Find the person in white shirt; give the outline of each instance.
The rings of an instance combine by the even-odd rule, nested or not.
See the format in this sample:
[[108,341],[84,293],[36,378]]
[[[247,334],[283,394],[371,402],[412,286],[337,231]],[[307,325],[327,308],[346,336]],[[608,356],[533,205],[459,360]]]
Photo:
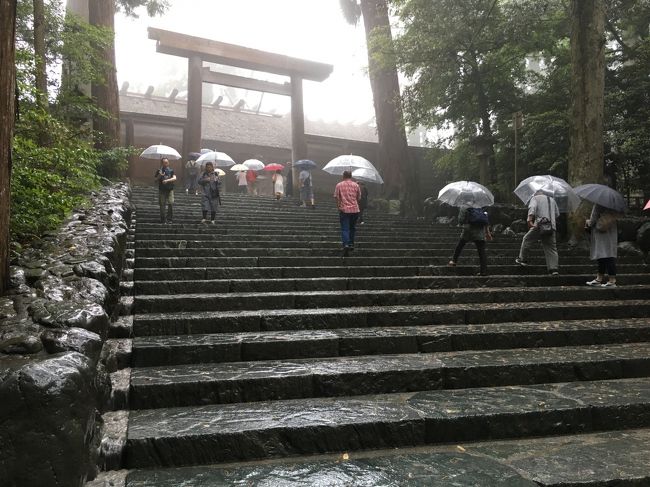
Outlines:
[[[520,250],[519,256],[515,261],[522,266],[528,266],[527,258],[531,247],[536,241],[541,241],[543,248],[548,272],[553,275],[559,274],[559,260],[556,243],[556,235],[557,231],[556,220],[560,213],[554,198],[544,194],[542,191],[538,191],[529,201],[527,222],[529,230],[523,238]],[[545,230],[545,226],[548,226],[548,230]]]
[[248,183],[246,177],[246,171],[238,171],[235,175],[238,184],[238,188],[239,192],[243,194],[247,194],[248,190]]

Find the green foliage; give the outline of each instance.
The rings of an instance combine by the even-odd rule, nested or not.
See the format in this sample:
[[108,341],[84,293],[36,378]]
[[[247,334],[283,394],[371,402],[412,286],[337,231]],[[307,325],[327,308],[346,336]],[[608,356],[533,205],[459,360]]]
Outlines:
[[127,15],[137,17],[135,10],[140,7],[146,7],[147,15],[151,17],[162,14],[168,7],[170,3],[166,0],[116,0],[116,8],[122,11]]
[[[59,0],[46,1],[47,60],[50,76],[50,105],[45,109],[36,103],[38,93],[34,89],[33,65],[32,0],[19,0],[18,9],[16,62],[19,116],[15,130],[11,187],[12,195],[11,228],[13,241],[24,243],[57,226],[74,207],[84,204],[90,191],[99,186],[100,177],[118,178],[124,175],[128,157],[134,149],[120,148],[101,152],[92,147],[94,136],[89,121],[95,115],[106,115],[78,87],[94,82],[102,82],[101,74],[105,65],[100,52],[112,43],[112,33],[105,29],[94,27],[74,16],[64,16],[63,3]],[[62,67],[64,82],[58,83],[57,67]]]
[[[460,2],[453,0],[392,0],[399,23],[397,43],[398,65],[408,79],[405,91],[405,114],[409,125],[454,129],[450,153],[434,166],[439,178],[478,178],[478,170],[467,142],[480,133],[486,134],[485,119],[495,143],[495,153],[491,172],[495,194],[506,194],[514,182],[514,136],[512,113],[523,111],[524,123],[518,132],[518,179],[541,173],[567,177],[571,112],[571,59],[569,45],[569,2],[561,0],[475,0]],[[605,104],[606,172],[617,180],[619,189],[628,192],[642,190],[650,194],[650,8],[650,0],[613,0],[607,3],[607,62]]]
[[348,23],[352,25],[356,25],[359,21],[361,17],[361,9],[359,4],[357,0],[339,0],[341,10],[344,17]]
[[139,150],[133,147],[119,147],[102,151],[99,152],[99,163],[97,167],[97,172],[99,176],[113,180],[123,178],[126,174],[128,167],[128,158],[133,155],[139,154]]
[[[12,197],[11,227],[13,239],[23,242],[57,226],[73,208],[84,201],[89,191],[97,187],[99,181],[96,171],[100,156],[90,143],[77,137],[64,125],[45,112],[40,112],[35,108],[24,114],[17,126],[14,141],[11,189]],[[32,137],[35,126],[47,127],[53,145],[47,147],[40,147]]]

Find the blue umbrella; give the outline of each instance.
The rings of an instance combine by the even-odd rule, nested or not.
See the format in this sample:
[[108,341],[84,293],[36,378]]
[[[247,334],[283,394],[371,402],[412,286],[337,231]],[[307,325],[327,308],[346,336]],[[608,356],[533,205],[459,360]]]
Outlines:
[[303,169],[309,169],[316,168],[317,164],[313,161],[305,159],[301,159],[292,164],[295,165],[293,166]]
[[582,198],[606,208],[623,214],[626,211],[627,207],[624,197],[617,191],[607,186],[600,184],[586,184],[577,187],[574,189],[575,193]]

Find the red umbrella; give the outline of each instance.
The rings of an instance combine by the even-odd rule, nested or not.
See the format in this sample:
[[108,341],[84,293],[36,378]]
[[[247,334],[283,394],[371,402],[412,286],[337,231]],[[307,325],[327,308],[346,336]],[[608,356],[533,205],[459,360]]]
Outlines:
[[264,167],[264,170],[268,171],[272,171],[283,170],[284,168],[285,167],[281,164],[277,163],[271,163],[273,164],[269,164]]
[[649,199],[644,208],[644,210],[646,210],[650,209],[650,201]]

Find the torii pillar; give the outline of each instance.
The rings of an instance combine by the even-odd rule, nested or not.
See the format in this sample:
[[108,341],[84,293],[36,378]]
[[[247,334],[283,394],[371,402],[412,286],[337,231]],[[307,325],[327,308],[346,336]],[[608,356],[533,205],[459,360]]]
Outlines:
[[[292,161],[307,158],[307,148],[304,130],[303,89],[303,80],[322,81],[329,77],[333,69],[331,65],[309,61],[198,37],[149,27],[149,38],[157,41],[157,52],[188,58],[188,98],[186,127],[183,139],[183,149],[184,155],[192,151],[199,152],[201,142],[202,92],[202,83],[206,82],[290,96],[291,104]],[[203,61],[286,76],[290,78],[290,83],[282,84],[213,72],[203,66]],[[295,177],[294,184],[298,184]]]

